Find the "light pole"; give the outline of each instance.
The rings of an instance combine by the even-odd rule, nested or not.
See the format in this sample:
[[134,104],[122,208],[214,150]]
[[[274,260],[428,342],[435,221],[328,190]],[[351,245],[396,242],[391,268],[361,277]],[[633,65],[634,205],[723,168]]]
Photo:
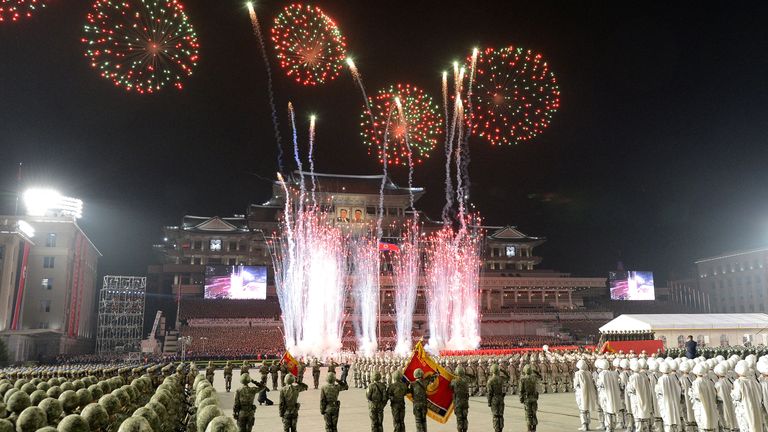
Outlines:
[[178,339],[181,343],[181,362],[185,361],[186,347],[191,344],[192,338],[189,336],[183,336]]

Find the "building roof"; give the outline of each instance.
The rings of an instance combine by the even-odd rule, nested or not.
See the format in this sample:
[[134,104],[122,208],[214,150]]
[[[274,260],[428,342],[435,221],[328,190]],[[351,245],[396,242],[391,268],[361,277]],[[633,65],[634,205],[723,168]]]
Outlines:
[[739,313],[735,314],[622,314],[598,329],[603,333],[611,331],[617,332],[632,331],[649,331],[673,329],[719,329],[764,328],[768,327],[768,314],[756,313]]
[[400,186],[393,182],[387,175],[385,180],[383,175],[347,175],[320,173],[314,173],[304,172],[296,170],[288,176],[286,176],[286,180],[296,186],[300,184],[301,178],[303,175],[305,184],[308,190],[312,185],[312,178],[314,177],[317,191],[323,193],[370,194],[378,195],[381,189],[382,181],[384,179],[384,195],[407,195],[412,192],[419,198],[424,192],[424,188],[418,187],[409,188]]
[[486,229],[489,233],[487,237],[494,240],[517,242],[542,242],[547,239],[540,237],[532,237],[523,233],[513,226],[505,226],[501,227],[495,226],[480,227]]
[[743,255],[747,255],[760,252],[768,252],[768,247],[758,248],[752,249],[727,252],[717,256],[702,258],[695,261],[696,264],[704,263],[704,262],[717,260],[735,257]]
[[218,216],[211,217],[191,216],[184,216],[181,228],[186,231],[207,232],[218,232],[222,233],[233,232],[244,232],[248,231],[247,223],[245,217],[232,217],[222,218]]

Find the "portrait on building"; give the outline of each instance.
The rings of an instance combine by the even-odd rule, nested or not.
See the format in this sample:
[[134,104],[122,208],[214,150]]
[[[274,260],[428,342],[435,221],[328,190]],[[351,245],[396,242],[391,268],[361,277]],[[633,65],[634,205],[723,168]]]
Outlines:
[[339,222],[350,222],[349,208],[339,208],[337,218],[336,220]]
[[362,208],[356,208],[353,210],[352,221],[354,223],[363,223],[364,221],[364,213]]

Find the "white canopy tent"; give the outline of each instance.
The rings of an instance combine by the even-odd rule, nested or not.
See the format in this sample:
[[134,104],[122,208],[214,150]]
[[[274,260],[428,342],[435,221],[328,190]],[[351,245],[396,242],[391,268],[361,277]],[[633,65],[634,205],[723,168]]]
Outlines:
[[662,339],[667,347],[682,346],[688,335],[693,335],[699,344],[705,346],[718,346],[741,345],[747,343],[768,345],[768,314],[756,313],[742,313],[738,314],[623,314],[599,328],[601,333],[614,332],[651,331],[655,333],[657,339]]

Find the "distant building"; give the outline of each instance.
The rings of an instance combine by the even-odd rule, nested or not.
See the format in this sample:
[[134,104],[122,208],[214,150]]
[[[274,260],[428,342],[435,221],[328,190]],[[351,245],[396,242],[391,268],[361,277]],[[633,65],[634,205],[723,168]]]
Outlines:
[[724,253],[718,256],[699,259],[695,262],[698,272],[698,281],[700,289],[709,296],[711,312],[722,313],[742,313],[765,312],[768,308],[768,291],[767,287],[768,271],[768,247]]
[[[92,352],[96,327],[96,303],[98,296],[98,289],[96,284],[98,260],[101,254],[77,223],[74,216],[60,214],[48,216],[0,216],[0,336],[7,345],[13,360],[24,361],[64,354]],[[34,229],[33,237],[20,228],[25,226]]]
[[[533,250],[545,242],[545,238],[528,236],[514,226],[483,226],[485,233],[483,264],[480,281],[481,295],[480,311],[484,319],[483,332],[491,335],[530,334],[553,336],[560,333],[560,326],[569,320],[579,321],[595,318],[606,321],[613,317],[609,311],[602,311],[593,317],[585,312],[582,294],[597,291],[606,294],[605,278],[578,278],[558,271],[536,269],[542,260]],[[244,215],[221,217],[183,216],[181,224],[164,227],[163,242],[154,247],[160,263],[149,267],[145,332],[152,326],[149,320],[159,308],[168,318],[169,325],[176,321],[180,298],[203,297],[205,266],[210,265],[262,265],[268,268],[268,297],[276,298],[272,261],[266,241],[280,229],[279,222],[284,210],[286,196],[283,185],[275,181],[270,199],[262,204],[251,204]],[[418,210],[410,208],[411,194],[415,203],[426,193],[423,188],[407,189],[380,175],[360,176],[304,173],[305,200],[314,200],[329,216],[328,222],[353,234],[357,231],[371,230],[375,224],[379,210],[379,191],[383,187],[383,241],[397,243],[405,222]],[[394,288],[391,278],[384,268],[380,288],[382,320],[394,319],[388,313],[393,306]],[[416,306],[416,327],[426,322],[426,298],[420,292]],[[423,232],[428,233],[441,228],[443,224],[420,214]],[[284,179],[292,192],[299,188],[303,177],[298,172]]]

